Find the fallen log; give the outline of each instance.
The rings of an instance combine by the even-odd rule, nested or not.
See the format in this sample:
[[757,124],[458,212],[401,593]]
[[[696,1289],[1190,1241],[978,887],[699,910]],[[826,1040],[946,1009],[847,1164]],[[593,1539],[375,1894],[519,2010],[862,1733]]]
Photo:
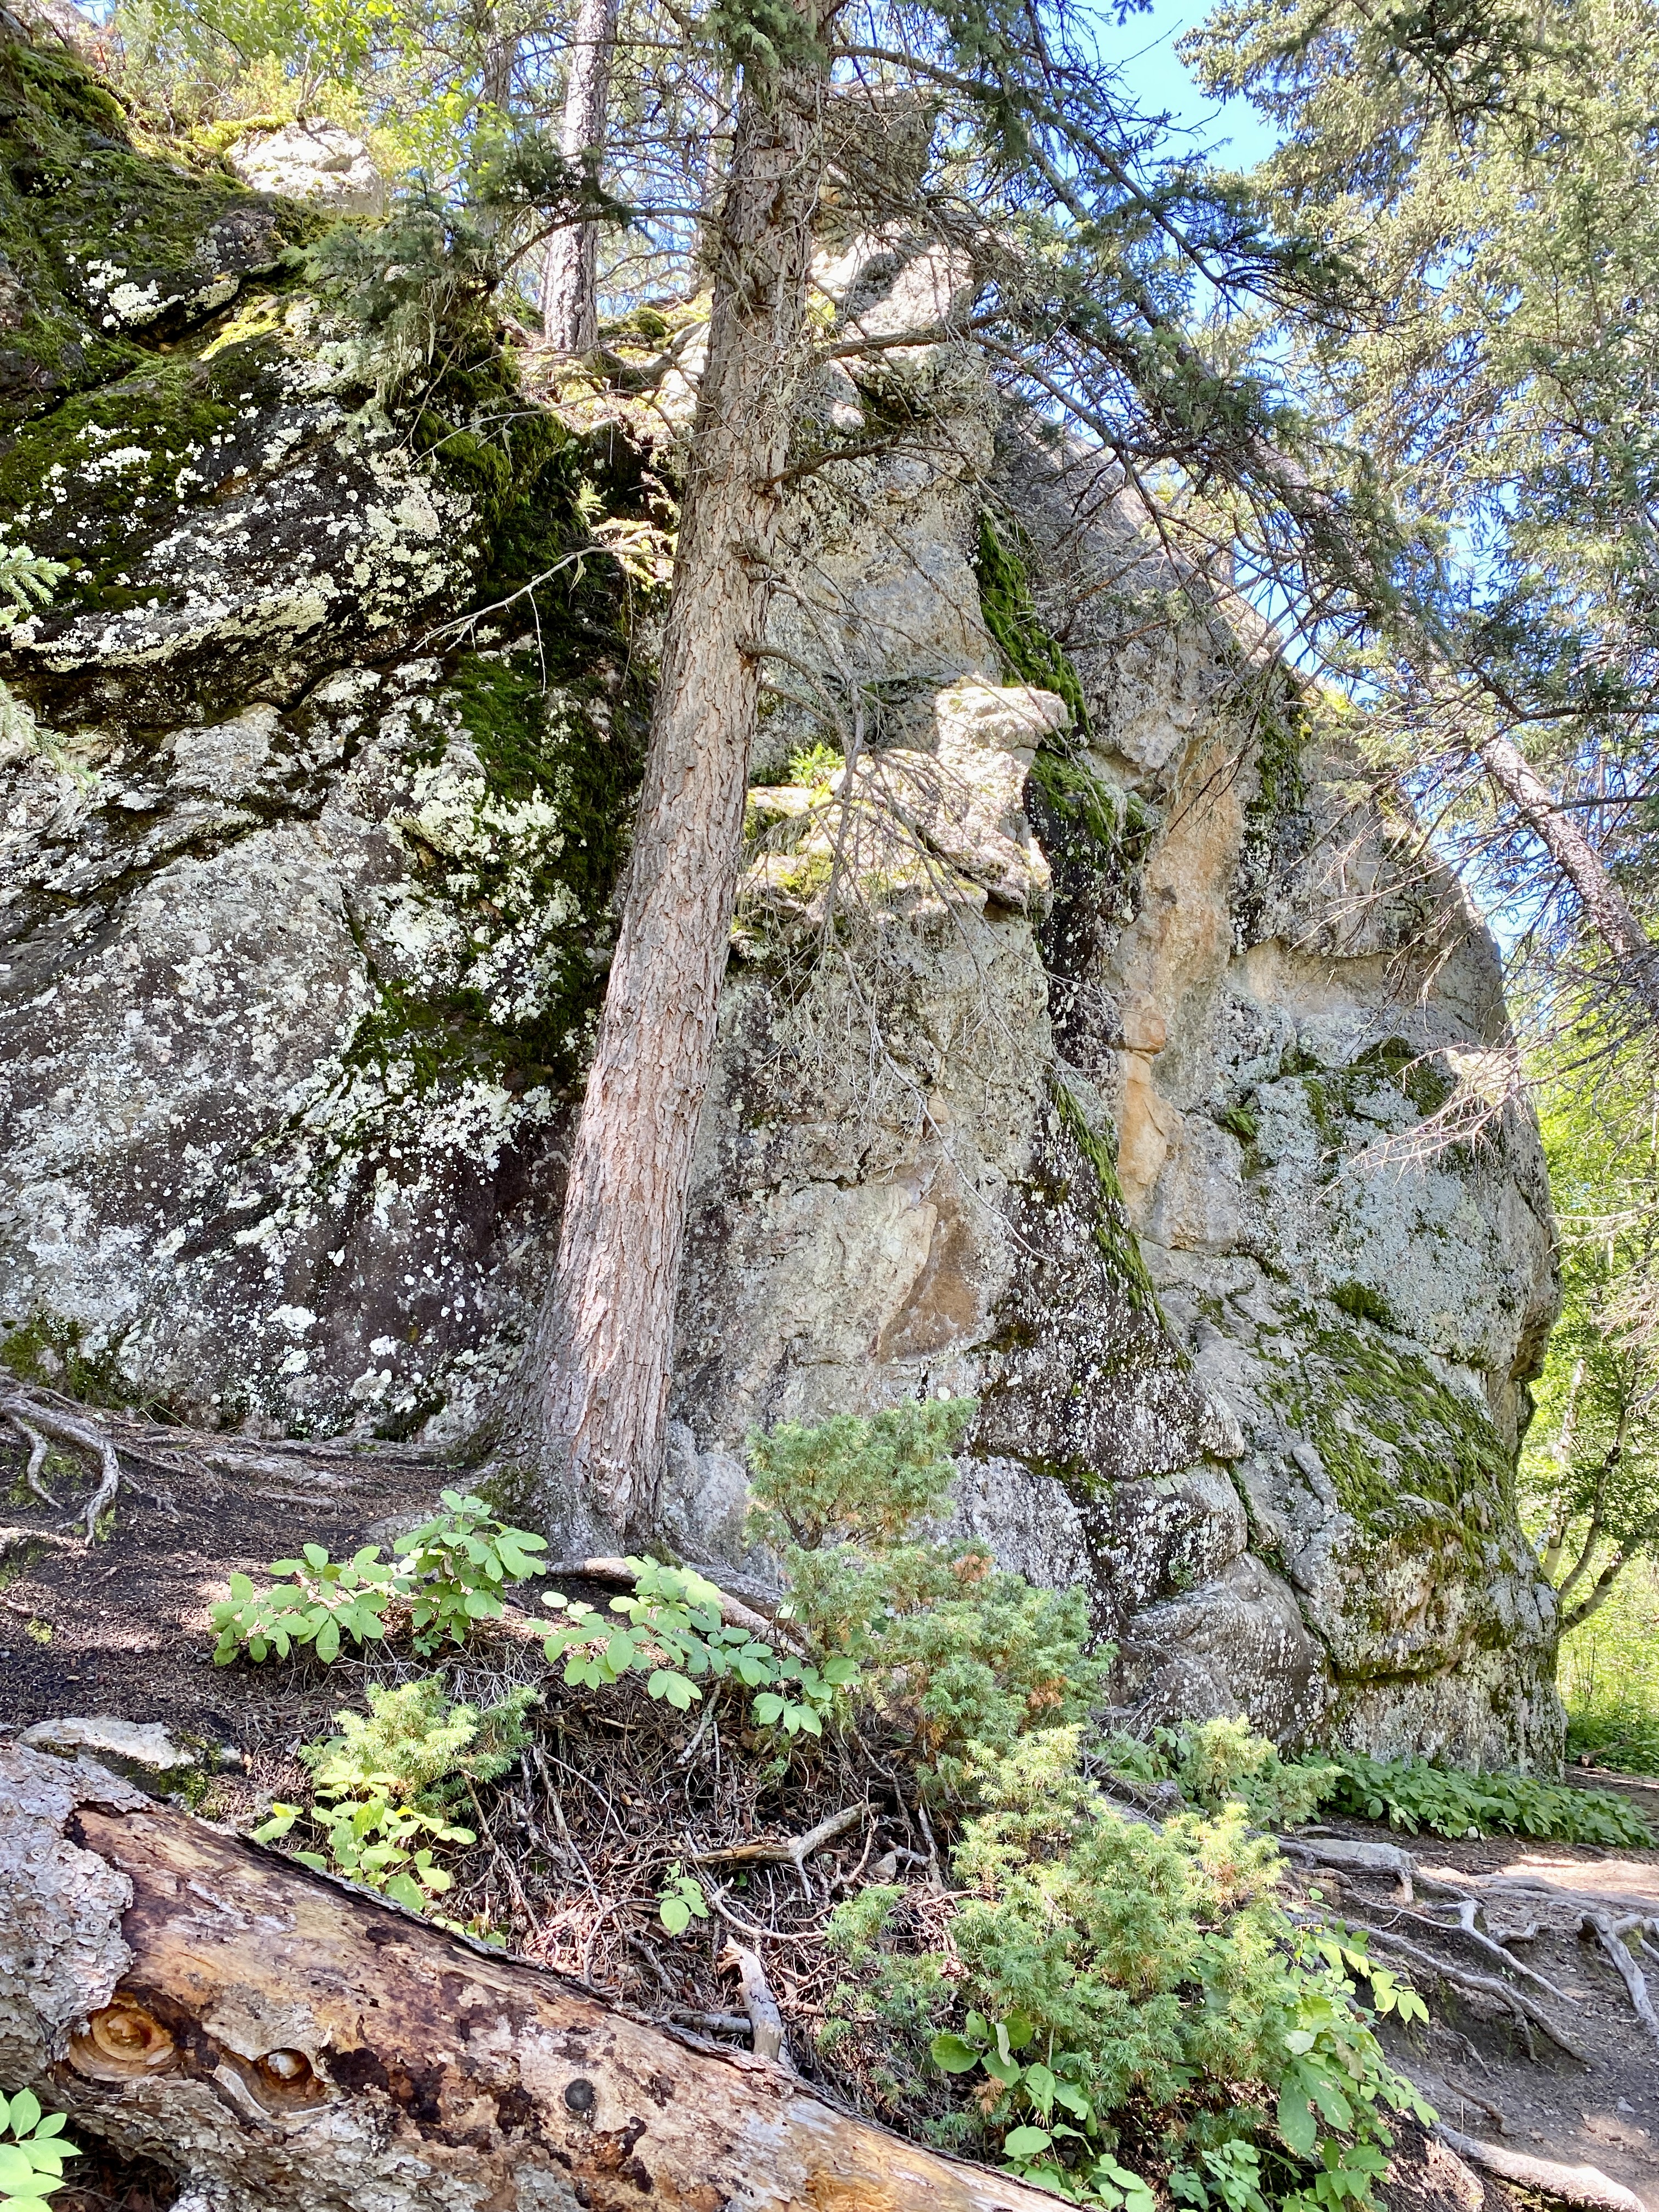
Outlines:
[[236,2212],[1052,2212],[1052,2197],[1002,2175],[927,2150],[829,2105],[779,2066],[635,2021],[562,1981],[152,1801],[94,1764],[30,1751],[0,1742],[0,2084],[29,2087],[81,2131],[164,2163],[183,2177],[185,2201]]

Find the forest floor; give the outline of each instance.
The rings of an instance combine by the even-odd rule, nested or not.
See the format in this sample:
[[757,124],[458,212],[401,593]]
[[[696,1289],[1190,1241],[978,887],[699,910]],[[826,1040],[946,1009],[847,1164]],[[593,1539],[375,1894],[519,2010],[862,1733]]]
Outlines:
[[[926,1813],[898,1770],[830,1749],[783,1789],[775,1763],[738,1754],[741,1730],[727,1718],[704,1730],[619,1688],[573,1692],[550,1674],[526,1615],[447,1662],[447,1693],[483,1706],[524,1682],[543,1692],[522,1775],[461,1811],[477,1830],[444,1908],[459,1918],[504,1930],[521,1954],[644,2016],[742,2044],[749,2027],[720,1958],[728,1936],[760,1944],[801,2070],[843,2100],[864,2105],[856,2050],[827,2069],[815,2059],[814,2032],[832,2002],[838,1963],[819,1938],[832,1905],[866,1879],[904,1881],[919,1924],[946,1908],[944,1861]],[[422,1519],[447,1477],[410,1455],[165,1436],[111,1419],[131,1474],[102,1542],[13,1546],[0,1565],[0,1729],[77,1715],[162,1723],[198,1760],[190,1799],[204,1815],[245,1828],[309,1784],[297,1753],[374,1682],[430,1670],[387,1649],[362,1660],[215,1668],[208,1612],[234,1569],[253,1573],[309,1540],[340,1558]],[[1409,1847],[1425,1881],[1510,1884],[1485,1900],[1486,1923],[1554,1992],[1517,1982],[1548,2009],[1581,2055],[1573,2058],[1496,1998],[1439,1981],[1433,1966],[1388,1954],[1431,2002],[1429,2025],[1383,2030],[1390,2057],[1459,2132],[1565,2164],[1593,2166],[1659,2207],[1659,2051],[1598,1941],[1577,1933],[1587,1902],[1659,1914],[1659,1850],[1609,1850],[1510,1838],[1444,1841],[1336,1819],[1303,1833],[1313,1839],[1382,1838]],[[1316,1892],[1333,1914],[1404,1938],[1463,1976],[1498,1971],[1456,1931],[1425,1924],[1424,1893],[1407,1905],[1391,1879],[1300,1867],[1286,1875],[1290,1902]],[[1533,2200],[1473,2176],[1408,2124],[1389,2192],[1395,2212],[1480,2212]],[[161,2173],[90,2165],[55,2202],[61,2212],[161,2212],[170,2198]],[[669,1866],[696,1866],[713,1909],[682,1938],[666,1936],[656,1909]],[[12,1528],[63,1527],[21,1484],[23,1455],[0,1446],[0,1484]],[[760,1838],[783,1840],[846,1816],[805,1863],[743,1853]],[[1659,1823],[1659,1790],[1619,1776],[1572,1777],[1626,1790]],[[611,1591],[561,1578],[561,1588],[602,1605]],[[54,1458],[46,1479],[61,1486],[68,1468]]]

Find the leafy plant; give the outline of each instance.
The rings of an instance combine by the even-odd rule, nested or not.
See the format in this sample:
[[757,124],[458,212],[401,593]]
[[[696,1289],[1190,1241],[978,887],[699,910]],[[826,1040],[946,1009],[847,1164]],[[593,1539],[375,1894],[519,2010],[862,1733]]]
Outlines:
[[318,1807],[308,1815],[303,1807],[280,1802],[273,1805],[270,1817],[252,1832],[255,1841],[268,1843],[286,1838],[298,1821],[309,1819],[323,1832],[324,1850],[296,1850],[292,1856],[319,1871],[332,1871],[416,1911],[425,1911],[430,1900],[452,1888],[454,1877],[434,1860],[433,1844],[473,1843],[474,1832],[438,1816],[396,1804],[379,1792]]
[[385,1638],[384,1613],[398,1592],[395,1568],[381,1559],[378,1547],[364,1547],[349,1560],[334,1562],[325,1547],[307,1542],[298,1559],[275,1561],[268,1571],[278,1579],[261,1591],[245,1573],[231,1574],[228,1598],[212,1606],[209,1619],[219,1635],[214,1655],[216,1665],[227,1665],[244,1650],[258,1663],[273,1653],[286,1659],[296,1646],[313,1645],[324,1663],[332,1662],[346,1637],[359,1644]]
[[702,1885],[696,1878],[684,1873],[679,1863],[676,1862],[659,1897],[659,1918],[668,1933],[676,1936],[684,1934],[693,1918],[708,1919],[708,1909]]
[[460,1645],[476,1620],[500,1618],[504,1609],[499,1592],[503,1585],[520,1583],[546,1571],[534,1554],[546,1551],[546,1540],[538,1535],[501,1523],[481,1498],[446,1491],[441,1494],[444,1512],[394,1541],[393,1552],[404,1563],[417,1650],[432,1651],[444,1638]]
[[0,2212],[39,2212],[42,2201],[62,2185],[64,2160],[81,2154],[76,2147],[64,2138],[64,2114],[44,2114],[37,2096],[27,2088],[8,2096],[0,2094]]
[[396,1542],[397,1559],[385,1560],[378,1547],[363,1547],[349,1559],[337,1562],[320,1544],[304,1544],[300,1558],[273,1562],[269,1571],[276,1580],[261,1590],[242,1572],[231,1575],[228,1597],[212,1607],[210,1618],[217,1633],[215,1663],[227,1665],[243,1651],[256,1662],[310,1644],[325,1664],[334,1661],[347,1638],[358,1645],[386,1638],[387,1611],[396,1601],[407,1601],[417,1649],[430,1653],[446,1637],[459,1644],[476,1621],[501,1616],[501,1588],[544,1571],[534,1555],[546,1548],[544,1538],[501,1523],[480,1498],[446,1490],[441,1514]]
[[824,1715],[858,1673],[855,1663],[843,1656],[827,1660],[821,1668],[722,1622],[718,1588],[690,1570],[675,1568],[650,1559],[629,1559],[635,1579],[633,1592],[611,1599],[609,1609],[625,1617],[629,1626],[612,1625],[586,1603],[547,1592],[542,1602],[568,1616],[550,1632],[544,1648],[550,1664],[562,1656],[568,1684],[608,1687],[632,1673],[645,1676],[647,1693],[684,1713],[703,1695],[696,1678],[731,1679],[757,1692],[750,1708],[758,1723],[780,1726],[788,1735],[822,1735]]
[[[453,1800],[469,1784],[495,1780],[508,1770],[526,1741],[525,1714],[538,1693],[524,1686],[487,1709],[449,1701],[440,1676],[431,1674],[394,1686],[370,1686],[368,1715],[337,1712],[341,1734],[301,1748],[301,1757],[317,1778],[312,1808],[279,1802],[253,1835],[260,1843],[283,1840],[301,1824],[316,1831],[319,1849],[296,1849],[293,1856],[319,1870],[333,1872],[423,1912],[453,1886],[453,1876],[438,1856],[441,1847],[471,1845],[476,1833],[451,1819]],[[464,1931],[499,1942],[493,1930],[472,1924]]]
[[1384,1762],[1346,1750],[1332,1754],[1339,1777],[1328,1801],[1340,1812],[1372,1820],[1387,1819],[1389,1825],[1413,1834],[1425,1828],[1447,1838],[1508,1832],[1617,1847],[1650,1847],[1655,1839],[1641,1815],[1626,1800],[1611,1792],[1569,1789],[1518,1774],[1467,1772],[1413,1758]]
[[[1030,2047],[1036,2030],[1022,2014],[989,2024],[979,2012],[969,2012],[962,2035],[945,2032],[933,2038],[929,2053],[943,2072],[963,2075],[981,2065],[1013,2114],[1024,2112],[1033,2116],[1008,2130],[1000,2146],[1006,2164],[1023,2179],[1079,2201],[1103,2205],[1111,2212],[1156,2212],[1156,2200],[1144,2179],[1121,2166],[1096,2142],[1103,2121],[1082,2084],[1087,2075],[1086,2062],[1073,2053],[1051,2054],[1051,2060],[1023,2061],[1015,2055]],[[1073,2152],[1072,2163],[1060,2162],[1066,2148]]]

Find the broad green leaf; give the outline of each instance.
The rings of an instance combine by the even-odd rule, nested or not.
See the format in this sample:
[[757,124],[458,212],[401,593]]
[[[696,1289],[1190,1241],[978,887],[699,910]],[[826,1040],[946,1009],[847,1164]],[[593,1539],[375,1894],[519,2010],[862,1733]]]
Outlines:
[[1054,2139],[1047,2130],[1024,2124],[1013,2130],[1004,2138],[1003,2149],[1005,2155],[1023,2159],[1036,2157],[1051,2147]]
[[1318,2137],[1318,2124],[1309,2097],[1293,2084],[1287,2083],[1279,2094],[1277,2116],[1279,2131],[1288,2147],[1304,2157],[1311,2154]]
[[949,2074],[958,2075],[971,2071],[980,2062],[981,2051],[955,2033],[941,2033],[934,2036],[930,2045],[931,2055],[941,2069]]

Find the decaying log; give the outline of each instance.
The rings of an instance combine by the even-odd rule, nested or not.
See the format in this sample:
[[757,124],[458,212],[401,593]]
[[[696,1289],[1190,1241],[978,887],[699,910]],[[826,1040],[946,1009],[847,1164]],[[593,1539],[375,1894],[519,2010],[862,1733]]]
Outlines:
[[1053,2198],[1004,2176],[930,2152],[829,2106],[781,2067],[636,2021],[561,1981],[151,1801],[89,1761],[58,1759],[0,1742],[0,2081],[30,2087],[80,2130],[180,2172],[188,2198],[231,2212],[1052,2212]]

